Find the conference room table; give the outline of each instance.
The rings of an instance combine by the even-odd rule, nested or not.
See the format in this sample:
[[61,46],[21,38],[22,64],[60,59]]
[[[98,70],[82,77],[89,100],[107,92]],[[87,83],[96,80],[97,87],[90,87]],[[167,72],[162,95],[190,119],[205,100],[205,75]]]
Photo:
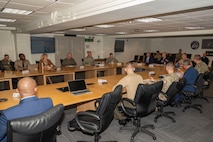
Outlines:
[[[65,82],[53,84],[43,85],[38,86],[38,90],[37,95],[39,98],[50,97],[53,101],[53,105],[62,104],[66,107],[72,106],[75,105],[77,106],[77,111],[81,111],[89,109],[94,109],[94,100],[95,100],[102,97],[104,93],[110,92],[114,89],[113,88],[121,78],[125,76],[125,74],[121,74],[119,75],[115,75],[99,77],[85,79],[86,85],[88,83],[87,88],[92,92],[88,94],[74,95],[69,92],[62,92],[56,89],[59,88],[68,86],[67,80],[66,82]],[[18,97],[13,97],[13,93],[17,92],[14,88],[13,90],[9,90],[1,91],[0,94],[0,98],[7,98],[8,100],[4,102],[0,102],[0,110],[3,110],[15,105],[19,104],[20,98]],[[150,75],[150,73],[155,73],[154,77],[152,74],[152,77],[158,80],[159,80],[159,75],[164,75],[166,74],[165,67],[161,66],[157,66],[155,67],[147,68],[145,71],[141,72],[136,72],[139,74],[143,77],[144,81],[144,83],[147,83],[147,78],[149,81]],[[107,84],[102,84],[97,81],[101,79],[107,80]]]

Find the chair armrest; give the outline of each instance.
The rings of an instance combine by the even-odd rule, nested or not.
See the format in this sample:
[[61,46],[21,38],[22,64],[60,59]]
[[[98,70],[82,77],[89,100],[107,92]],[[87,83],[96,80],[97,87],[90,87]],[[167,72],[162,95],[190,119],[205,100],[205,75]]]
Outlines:
[[97,110],[99,104],[101,100],[100,97],[99,99],[96,99],[95,103],[94,101],[94,106]]
[[190,86],[196,89],[197,87],[193,84],[187,84],[184,86]]
[[97,132],[99,129],[95,123],[91,122],[88,121],[90,120],[86,120],[85,118],[85,121],[81,121],[81,119],[79,118],[83,117],[88,118],[89,117],[94,119],[92,120],[100,121],[100,120],[99,116],[94,113],[90,112],[79,112],[78,114],[77,112],[75,119],[81,130],[83,130],[85,132],[89,133],[93,133],[91,129],[89,129],[85,128],[83,122],[88,122],[88,125],[89,124],[95,127],[97,127]]
[[[126,108],[129,108],[127,107],[126,107],[124,102],[130,103],[132,106],[136,106],[135,102],[132,100],[127,98],[123,98],[121,101],[121,105],[122,109],[126,115],[131,116],[135,116],[135,113],[133,114],[129,112],[128,112]],[[133,110],[133,109],[132,108],[132,110]]]

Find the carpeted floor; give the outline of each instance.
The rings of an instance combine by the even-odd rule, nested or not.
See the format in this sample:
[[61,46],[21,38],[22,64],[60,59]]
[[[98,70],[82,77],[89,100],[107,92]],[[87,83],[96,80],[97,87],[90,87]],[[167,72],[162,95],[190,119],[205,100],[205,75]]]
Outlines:
[[[155,112],[145,118],[141,119],[142,124],[155,124],[155,129],[150,131],[156,134],[157,138],[156,142],[213,142],[213,84],[211,84],[210,88],[204,91],[204,96],[207,96],[209,100],[209,103],[203,100],[198,99],[193,101],[196,103],[199,103],[203,105],[203,113],[199,113],[197,110],[193,109],[186,110],[186,112],[182,112],[181,108],[176,108],[168,107],[164,110],[174,111],[176,114],[175,118],[177,123],[173,123],[171,120],[164,117],[160,118],[157,123],[154,122],[154,118],[156,114]],[[65,115],[63,121],[61,125],[62,134],[57,136],[57,142],[74,142],[78,140],[89,140],[93,141],[93,136],[86,135],[82,133],[77,131],[71,132],[67,130],[67,122],[75,117],[75,108],[72,108],[65,110]],[[129,142],[132,132],[131,130],[119,132],[119,125],[117,121],[113,120],[111,124],[106,131],[101,134],[101,141],[112,140],[116,140],[119,142]],[[138,133],[135,138],[135,142],[150,142],[154,141],[151,137],[142,133]]]

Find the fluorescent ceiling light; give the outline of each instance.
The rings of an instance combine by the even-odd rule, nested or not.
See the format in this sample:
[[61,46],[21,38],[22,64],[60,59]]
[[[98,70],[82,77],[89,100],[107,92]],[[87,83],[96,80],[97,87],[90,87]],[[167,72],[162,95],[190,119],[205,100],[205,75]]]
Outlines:
[[197,26],[193,27],[194,26],[190,27],[184,27],[187,29],[194,30],[199,29],[203,29],[204,27]]
[[144,30],[144,32],[158,32],[160,30]]
[[16,9],[9,8],[5,8],[1,11],[4,13],[17,14],[24,15],[28,15],[32,13],[33,11],[24,10]]
[[154,18],[150,17],[152,18],[148,18],[136,19],[136,21],[143,22],[147,23],[156,22],[162,21],[162,19]]
[[128,34],[128,32],[116,32],[116,34]]
[[17,20],[15,19],[8,19],[0,18],[0,22],[15,22]]
[[78,28],[74,29],[71,29],[71,31],[85,31],[87,29],[85,28]]
[[100,36],[107,35],[105,34],[96,34],[94,35]]
[[0,24],[0,27],[5,27],[7,25],[3,24]]
[[103,28],[107,28],[114,27],[114,25],[107,24],[104,24],[100,25],[96,25],[93,27]]

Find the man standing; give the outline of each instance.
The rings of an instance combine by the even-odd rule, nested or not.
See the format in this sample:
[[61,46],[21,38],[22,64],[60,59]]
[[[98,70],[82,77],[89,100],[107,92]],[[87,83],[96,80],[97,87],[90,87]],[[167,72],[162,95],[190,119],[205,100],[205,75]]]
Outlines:
[[113,57],[113,53],[110,53],[109,56],[110,57],[106,59],[106,64],[111,64],[118,63],[118,60],[117,59]]
[[208,71],[208,67],[206,63],[205,63],[201,60],[201,56],[197,54],[193,56],[195,57],[193,59],[194,63],[196,63],[195,68],[198,72],[199,74],[202,73],[206,73],[204,72]]
[[95,62],[92,56],[92,52],[91,51],[87,51],[87,57],[84,58],[83,65],[90,66],[94,66],[95,64]]
[[[134,73],[135,69],[133,65],[134,64],[130,62],[129,61],[126,65],[125,69],[124,69],[127,74],[127,75],[120,80],[115,86],[120,85],[121,85],[126,89],[127,93],[127,98],[132,99],[130,100],[134,100],[134,99],[138,85],[138,84],[143,83],[143,79],[142,76],[138,75],[139,74]],[[114,112],[114,115],[115,119],[118,119],[120,124],[124,124],[126,123],[125,121],[127,117],[121,112],[119,112],[117,107]],[[131,104],[125,104],[129,106],[127,107],[134,107],[130,105]],[[119,103],[118,107],[119,105],[120,105]]]
[[18,85],[17,92],[21,94],[20,95],[21,99],[19,104],[17,105],[2,111],[0,117],[0,141],[2,142],[6,142],[7,140],[7,133],[6,135],[7,129],[7,121],[10,120],[24,117],[36,115],[42,113],[47,110],[53,107],[53,104],[51,99],[49,98],[43,98],[41,99],[37,98],[36,93],[37,95],[37,86],[35,80],[31,79],[33,78],[26,77],[19,80]]
[[177,63],[182,57],[182,49],[179,49],[179,52],[176,54],[175,59],[175,63]]
[[67,58],[65,58],[62,62],[62,66],[74,65],[78,65],[77,64],[74,58],[72,58],[72,53],[70,52],[67,53]]
[[20,59],[15,61],[15,65],[13,66],[15,66],[15,70],[20,71],[24,70],[28,70],[28,68],[30,64],[29,60],[27,60],[25,59],[25,55],[22,53],[20,53],[19,56]]

